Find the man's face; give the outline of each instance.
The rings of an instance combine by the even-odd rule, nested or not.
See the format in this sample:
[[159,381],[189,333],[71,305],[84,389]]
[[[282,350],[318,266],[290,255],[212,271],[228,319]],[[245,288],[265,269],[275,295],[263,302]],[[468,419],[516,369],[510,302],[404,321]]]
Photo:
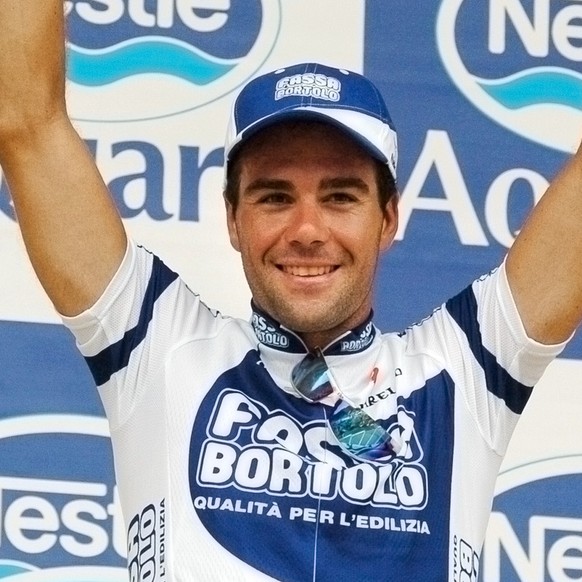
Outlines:
[[236,212],[228,205],[228,225],[231,243],[241,253],[244,270],[254,299],[258,306],[288,328],[300,334],[310,347],[323,346],[341,333],[362,322],[371,310],[374,276],[380,251],[390,246],[397,228],[397,212],[394,198],[384,210],[380,207],[377,189],[375,161],[353,141],[338,130],[326,124],[301,122],[292,124],[280,124],[263,131],[251,140],[241,153],[239,199]]

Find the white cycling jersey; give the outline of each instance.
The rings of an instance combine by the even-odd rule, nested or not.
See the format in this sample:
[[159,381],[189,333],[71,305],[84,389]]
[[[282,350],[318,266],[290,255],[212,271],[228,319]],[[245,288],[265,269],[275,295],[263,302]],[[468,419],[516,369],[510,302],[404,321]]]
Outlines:
[[343,394],[351,403],[362,407],[402,444],[395,458],[381,463],[364,462],[345,453],[328,426],[329,403],[311,404],[297,396],[290,383],[291,370],[307,353],[302,340],[254,307],[251,323],[223,316],[207,307],[159,258],[130,242],[124,261],[104,294],[92,308],[75,318],[63,318],[73,333],[97,383],[110,424],[118,485],[127,528],[130,579],[148,582],[399,580],[434,582],[475,580],[497,472],[514,426],[543,370],[564,346],[544,346],[527,338],[509,290],[503,266],[472,284],[424,320],[401,333],[381,334],[370,320],[328,345],[323,351]]

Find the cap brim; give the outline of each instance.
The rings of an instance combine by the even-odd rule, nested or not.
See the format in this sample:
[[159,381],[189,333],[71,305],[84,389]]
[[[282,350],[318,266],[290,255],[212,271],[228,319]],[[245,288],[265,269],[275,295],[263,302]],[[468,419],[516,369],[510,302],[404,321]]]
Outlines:
[[324,110],[316,110],[313,108],[298,108],[284,110],[257,121],[242,132],[232,146],[230,151],[226,152],[226,160],[230,161],[233,157],[249,139],[263,130],[276,125],[289,121],[317,121],[329,124],[343,132],[352,139],[366,151],[370,156],[379,161],[390,166],[390,162],[386,157],[386,155],[375,146],[359,132],[337,118]]

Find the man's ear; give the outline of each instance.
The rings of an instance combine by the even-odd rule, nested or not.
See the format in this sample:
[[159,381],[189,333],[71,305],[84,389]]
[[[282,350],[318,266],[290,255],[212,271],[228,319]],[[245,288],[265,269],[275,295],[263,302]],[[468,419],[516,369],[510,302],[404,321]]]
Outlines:
[[238,231],[236,223],[235,215],[235,211],[231,203],[225,199],[225,203],[227,219],[227,225],[229,236],[230,242],[233,247],[236,251],[240,252],[240,244],[238,235]]
[[387,203],[384,210],[384,214],[382,230],[380,242],[380,247],[382,251],[389,249],[394,241],[398,228],[398,219],[399,215],[398,210],[399,195],[393,195]]

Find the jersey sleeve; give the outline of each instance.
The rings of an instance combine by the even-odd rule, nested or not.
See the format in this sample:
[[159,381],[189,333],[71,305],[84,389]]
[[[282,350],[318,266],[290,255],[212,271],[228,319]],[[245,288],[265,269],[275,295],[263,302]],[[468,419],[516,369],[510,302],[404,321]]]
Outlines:
[[535,385],[539,381],[548,365],[563,349],[567,342],[554,345],[542,344],[528,337],[513,299],[505,271],[504,263],[498,269],[479,279],[447,302],[416,329],[411,344],[417,350],[430,352],[450,374],[456,389],[461,392],[464,403],[476,423],[481,434],[491,449],[500,455],[505,453],[510,437]]
[[218,313],[207,308],[197,295],[168,267],[156,256],[130,240],[121,265],[103,294],[92,307],[75,317],[61,316],[64,323],[75,336],[78,348],[85,359],[98,388],[112,427],[118,426],[124,422],[146,390],[164,383],[155,379],[163,374],[163,368],[169,354],[178,343],[193,337],[212,337],[225,320]]

